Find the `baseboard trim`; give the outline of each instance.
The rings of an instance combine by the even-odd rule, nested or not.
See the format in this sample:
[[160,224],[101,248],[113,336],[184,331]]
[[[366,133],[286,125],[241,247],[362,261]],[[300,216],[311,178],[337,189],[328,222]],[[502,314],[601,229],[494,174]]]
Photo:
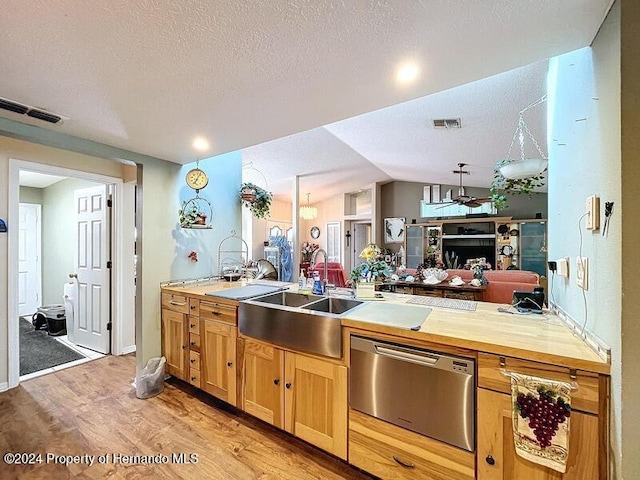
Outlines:
[[123,348],[120,354],[120,355],[124,355],[137,352],[136,351],[136,345],[133,345]]
[[8,390],[9,389],[8,384],[8,382],[2,382],[4,383],[0,383],[0,392],[3,392]]

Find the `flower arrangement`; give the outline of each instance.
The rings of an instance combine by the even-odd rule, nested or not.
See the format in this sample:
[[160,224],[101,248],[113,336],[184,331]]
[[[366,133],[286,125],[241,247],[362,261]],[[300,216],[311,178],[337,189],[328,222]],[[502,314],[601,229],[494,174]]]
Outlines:
[[383,279],[385,277],[390,275],[389,267],[386,262],[381,259],[381,250],[376,244],[370,244],[362,250],[359,256],[365,260],[365,261],[355,267],[350,274],[350,281],[356,284],[363,281],[369,282]]
[[311,243],[307,241],[304,241],[301,247],[301,253],[304,260],[305,261],[309,261],[312,255],[315,251],[319,249],[319,245],[315,243]]

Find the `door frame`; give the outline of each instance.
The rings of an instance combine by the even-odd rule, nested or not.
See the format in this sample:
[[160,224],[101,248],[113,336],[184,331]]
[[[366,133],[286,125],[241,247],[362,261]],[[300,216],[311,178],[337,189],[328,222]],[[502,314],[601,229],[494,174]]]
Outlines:
[[[38,295],[38,299],[41,300],[42,298],[42,264],[42,248],[41,244],[42,216],[42,204],[36,204],[23,202],[19,202],[18,206],[23,205],[28,205],[35,208],[37,212],[37,216],[38,220],[36,230],[36,267],[38,271],[38,279],[37,283]],[[19,287],[18,292],[19,294]]]
[[[46,174],[56,175],[114,185],[114,208],[112,214],[113,221],[111,234],[112,256],[112,325],[111,350],[115,356],[135,351],[135,341],[123,333],[132,329],[124,327],[127,317],[131,322],[135,317],[135,289],[133,283],[135,272],[133,253],[134,233],[134,198],[133,191],[136,184],[124,183],[124,179],[45,164],[9,158],[8,206],[8,218],[17,220],[19,209],[19,170],[26,170]],[[18,229],[9,225],[8,234],[8,388],[16,387],[19,383],[19,326],[17,293],[18,289]],[[126,217],[132,221],[126,222]]]

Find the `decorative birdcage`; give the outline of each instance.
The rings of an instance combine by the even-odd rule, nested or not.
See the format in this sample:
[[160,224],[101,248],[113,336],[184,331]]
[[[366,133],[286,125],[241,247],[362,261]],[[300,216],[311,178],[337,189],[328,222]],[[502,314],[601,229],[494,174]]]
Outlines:
[[213,211],[212,207],[209,201],[201,197],[197,194],[196,196],[184,202],[178,212],[180,225],[182,228],[195,229],[212,229]]

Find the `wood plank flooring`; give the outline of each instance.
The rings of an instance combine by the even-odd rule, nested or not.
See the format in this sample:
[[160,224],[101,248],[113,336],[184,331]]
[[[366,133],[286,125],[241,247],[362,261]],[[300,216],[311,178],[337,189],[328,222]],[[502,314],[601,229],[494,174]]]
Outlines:
[[[367,475],[285,433],[224,405],[183,383],[168,384],[161,395],[147,400],[137,399],[130,384],[135,372],[135,358],[131,356],[108,357],[24,382],[17,388],[0,394],[0,453],[17,452],[42,454],[42,462],[31,465],[7,465],[0,457],[0,479],[148,479],[288,479],[294,480],[370,479]],[[167,455],[167,463],[153,464],[129,463],[123,458],[115,462],[112,455]],[[70,456],[94,455],[94,464],[90,466],[86,462],[66,465],[47,460],[46,453]],[[197,454],[197,463],[184,464],[172,461],[171,454]],[[108,455],[106,463],[98,463],[98,455]]]

